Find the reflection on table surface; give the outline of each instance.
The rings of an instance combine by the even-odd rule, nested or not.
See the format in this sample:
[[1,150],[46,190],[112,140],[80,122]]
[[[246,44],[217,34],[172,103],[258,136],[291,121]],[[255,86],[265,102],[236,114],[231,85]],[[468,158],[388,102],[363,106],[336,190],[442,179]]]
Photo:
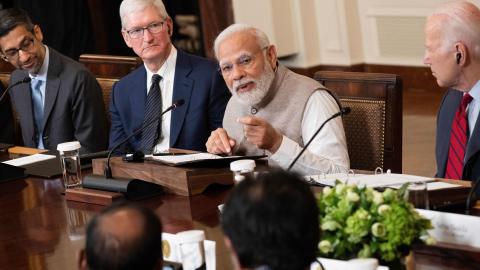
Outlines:
[[[17,180],[0,184],[0,269],[76,269],[77,252],[84,244],[85,227],[91,217],[105,206],[70,201],[66,201],[63,194],[64,190],[60,179],[45,179],[31,177],[21,180]],[[217,241],[217,269],[231,269],[230,257],[223,243],[223,236],[219,227],[217,206],[222,203],[230,187],[213,186],[200,195],[192,197],[186,197],[166,194],[138,202],[155,210],[157,214],[161,217],[165,232],[174,233],[195,228],[205,230],[207,239]]]

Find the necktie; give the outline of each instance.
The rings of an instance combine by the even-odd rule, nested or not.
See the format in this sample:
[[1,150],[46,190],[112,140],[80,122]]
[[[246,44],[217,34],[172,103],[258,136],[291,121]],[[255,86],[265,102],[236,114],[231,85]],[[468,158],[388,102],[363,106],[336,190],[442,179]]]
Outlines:
[[452,125],[450,137],[450,144],[446,171],[445,178],[452,179],[462,179],[464,163],[465,153],[465,149],[467,144],[468,132],[468,124],[466,110],[467,105],[471,102],[473,98],[470,94],[466,93],[463,97],[462,101],[457,111]]
[[162,98],[159,83],[162,78],[159,74],[154,74],[152,77],[152,81],[150,89],[146,101],[144,118],[142,127],[144,128],[142,135],[142,151],[146,154],[152,153],[153,148],[155,144],[161,136],[161,118],[153,123],[147,127],[144,126],[149,123],[154,119],[160,116],[162,109]]
[[42,81],[37,79],[32,79],[32,98],[34,119],[35,123],[35,127],[37,142],[37,147],[41,149],[45,148],[44,147],[43,142],[43,124],[44,112],[43,95],[41,89]]

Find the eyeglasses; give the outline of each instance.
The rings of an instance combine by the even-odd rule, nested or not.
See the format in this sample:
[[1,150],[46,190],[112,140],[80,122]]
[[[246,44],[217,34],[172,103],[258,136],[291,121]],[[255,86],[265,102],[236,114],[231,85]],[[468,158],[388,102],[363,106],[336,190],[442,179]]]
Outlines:
[[18,59],[19,55],[19,51],[28,52],[32,51],[34,46],[33,47],[35,40],[34,38],[26,38],[22,43],[19,48],[16,48],[10,49],[4,52],[1,57],[6,61],[12,61]]
[[225,63],[221,64],[219,70],[222,74],[222,75],[226,77],[230,76],[233,70],[235,64],[243,69],[248,69],[253,63],[255,59],[255,55],[259,53],[264,51],[264,50],[269,48],[269,46],[266,46],[257,52],[253,54],[243,54],[234,62],[236,63]]
[[155,22],[145,27],[128,30],[126,32],[129,36],[130,38],[135,39],[143,38],[144,32],[144,30],[148,30],[151,34],[155,34],[160,32],[162,29],[165,22],[165,20],[161,22]]

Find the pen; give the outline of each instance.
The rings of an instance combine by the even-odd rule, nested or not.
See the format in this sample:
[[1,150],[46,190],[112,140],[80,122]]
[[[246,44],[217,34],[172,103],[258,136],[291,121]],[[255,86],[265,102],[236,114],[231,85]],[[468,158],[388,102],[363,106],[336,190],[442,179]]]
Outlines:
[[186,155],[189,153],[182,153],[166,152],[163,152],[159,153],[155,153],[151,155],[156,156],[169,156],[182,155]]

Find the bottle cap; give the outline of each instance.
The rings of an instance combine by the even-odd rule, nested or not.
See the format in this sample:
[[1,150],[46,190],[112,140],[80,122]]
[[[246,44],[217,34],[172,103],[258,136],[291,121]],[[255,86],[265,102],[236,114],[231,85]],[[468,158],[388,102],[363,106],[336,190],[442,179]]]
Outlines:
[[57,150],[61,152],[77,150],[78,148],[79,150],[81,146],[79,142],[77,141],[71,141],[73,142],[68,142],[62,143],[57,145]]
[[238,160],[230,163],[230,170],[236,172],[236,171],[247,172],[252,172],[254,169],[256,165],[254,160],[246,159],[242,160]]
[[205,235],[204,231],[200,230],[190,230],[188,231],[184,231],[176,234],[176,240],[178,244],[195,243],[200,242],[205,240]]

